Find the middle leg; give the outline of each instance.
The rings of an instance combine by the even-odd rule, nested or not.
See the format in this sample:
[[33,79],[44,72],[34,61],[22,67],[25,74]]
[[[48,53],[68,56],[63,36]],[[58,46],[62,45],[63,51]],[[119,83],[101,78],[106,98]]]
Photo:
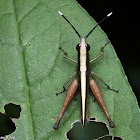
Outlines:
[[97,75],[92,71],[91,74],[97,77],[103,84],[107,86],[107,88],[111,90],[116,92],[117,94],[119,91],[112,88],[107,84]]
[[76,76],[76,72],[74,72],[70,77],[64,84],[63,86],[63,90],[60,92],[55,94],[57,95],[57,96],[62,93],[65,92],[66,88],[65,90],[65,87],[68,83],[73,77],[75,74]]

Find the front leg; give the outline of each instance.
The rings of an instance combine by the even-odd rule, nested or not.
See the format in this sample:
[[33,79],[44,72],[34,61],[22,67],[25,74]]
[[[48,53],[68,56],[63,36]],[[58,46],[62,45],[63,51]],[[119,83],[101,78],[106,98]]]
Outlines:
[[67,54],[67,52],[63,50],[61,46],[58,48],[64,53],[63,56],[65,58],[75,63],[77,63],[77,61],[73,60],[73,59],[68,57]]
[[104,50],[105,46],[106,46],[110,43],[109,39],[108,42],[102,47],[101,48],[101,53],[95,57],[95,58],[90,61],[91,64],[94,60],[95,60],[100,57],[104,54]]

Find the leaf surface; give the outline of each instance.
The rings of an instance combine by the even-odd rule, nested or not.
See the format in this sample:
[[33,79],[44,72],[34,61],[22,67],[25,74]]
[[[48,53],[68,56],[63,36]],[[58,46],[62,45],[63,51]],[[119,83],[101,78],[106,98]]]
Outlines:
[[[22,0],[18,1],[14,0],[0,0],[0,65],[1,63],[0,72],[0,111],[4,112],[3,106],[10,102],[21,105],[22,110],[21,113],[20,118],[14,121],[18,127],[12,135],[21,140],[59,140],[57,139],[65,140],[65,132],[70,129],[71,123],[80,118],[80,102],[73,100],[68,107],[60,124],[59,130],[55,131],[53,130],[53,126],[56,120],[52,119],[58,117],[65,97],[65,93],[58,97],[54,94],[62,90],[62,86],[67,79],[75,72],[77,65],[62,57],[62,52],[58,49],[61,45],[65,51],[68,52],[68,56],[77,61],[77,52],[75,48],[79,41],[78,37],[70,26],[58,13],[59,10],[66,16],[83,37],[94,27],[96,23],[88,14],[75,0],[29,0]],[[111,135],[120,136],[125,140],[140,140],[140,115],[137,101],[128,82],[121,65],[110,43],[105,49],[105,54],[100,58],[91,64],[91,69],[113,88],[119,89],[119,93],[117,94],[110,91],[95,78],[101,90],[107,108],[110,115],[116,126],[114,129],[110,129]],[[100,53],[100,48],[109,40],[99,26],[87,39],[87,43],[91,45],[90,56],[90,60]],[[103,121],[108,123],[106,118],[98,103],[93,103],[91,98],[89,95],[89,116],[98,118],[99,121]]]

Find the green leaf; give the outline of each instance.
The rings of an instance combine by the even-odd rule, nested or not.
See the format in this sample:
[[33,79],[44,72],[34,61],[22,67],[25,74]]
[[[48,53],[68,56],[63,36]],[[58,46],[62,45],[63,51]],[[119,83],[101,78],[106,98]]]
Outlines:
[[[70,26],[58,13],[59,10],[67,17],[83,37],[94,27],[96,23],[88,14],[85,10],[81,8],[75,0],[29,0],[0,0],[0,65],[1,63],[0,72],[0,111],[4,112],[3,106],[8,103],[20,104],[22,109],[19,119],[15,120],[14,121],[17,127],[16,131],[11,136],[16,136],[16,139],[25,140],[59,140],[57,139],[65,140],[65,132],[70,129],[71,123],[81,118],[79,109],[80,105],[79,101],[72,101],[68,107],[60,124],[59,130],[55,131],[53,128],[55,121],[53,118],[57,118],[60,112],[65,97],[65,93],[58,97],[54,94],[62,90],[62,86],[71,74],[75,71],[77,66],[73,63],[63,58],[62,52],[58,49],[60,45],[67,52],[70,58],[77,59],[77,52],[75,48],[79,41],[78,37]],[[123,69],[110,43],[105,49],[105,54],[100,58],[91,64],[91,69],[113,88],[120,90],[118,94],[110,91],[95,78],[101,90],[107,108],[110,115],[116,126],[114,129],[110,129],[110,134],[116,136],[120,136],[125,140],[140,140],[140,114],[137,101],[124,73]],[[109,40],[99,26],[87,39],[87,43],[91,45],[90,56],[91,59],[100,53],[100,48]],[[95,117],[100,121],[108,122],[102,110],[97,102],[93,103],[91,97],[89,97],[89,117]]]

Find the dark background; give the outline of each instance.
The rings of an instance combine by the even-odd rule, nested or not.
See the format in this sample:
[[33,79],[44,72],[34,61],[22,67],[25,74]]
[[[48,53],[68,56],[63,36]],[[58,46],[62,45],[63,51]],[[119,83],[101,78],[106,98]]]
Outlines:
[[100,25],[101,27],[105,32],[113,45],[118,56],[121,62],[125,72],[128,78],[128,80],[134,92],[139,103],[140,105],[140,61],[139,63],[140,57],[140,43],[138,42],[140,39],[140,25],[139,19],[140,15],[139,8],[140,10],[139,3],[140,2],[133,0],[133,1],[117,0],[77,0],[77,1],[89,14],[91,16],[98,22],[109,13],[113,11],[113,15]]

